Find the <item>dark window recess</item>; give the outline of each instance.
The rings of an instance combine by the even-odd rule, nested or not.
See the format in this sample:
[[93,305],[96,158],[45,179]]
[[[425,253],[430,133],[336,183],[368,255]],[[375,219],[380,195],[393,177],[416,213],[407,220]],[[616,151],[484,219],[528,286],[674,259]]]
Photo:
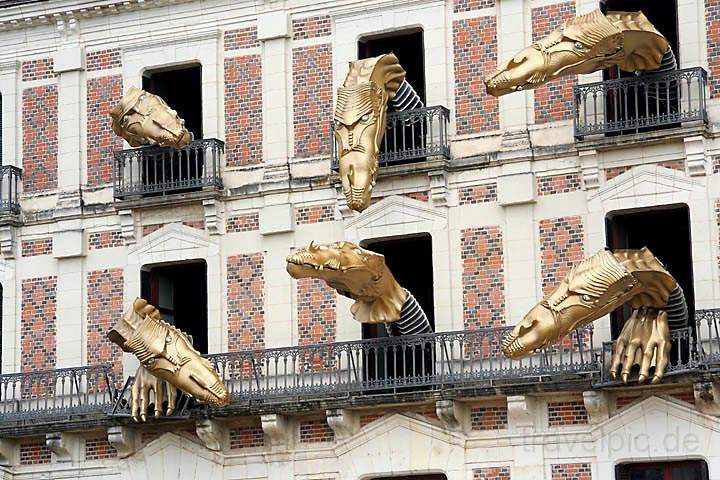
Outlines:
[[623,464],[615,466],[615,476],[616,480],[708,480],[709,476],[707,464],[704,460],[691,460],[689,461],[663,462]]
[[[367,240],[361,243],[362,247],[385,256],[385,263],[399,284],[412,293],[426,314],[434,331],[433,267],[432,260],[432,238],[428,233],[408,237],[372,240]],[[377,380],[407,376],[422,376],[432,373],[434,355],[432,345],[427,343],[420,345],[410,346],[406,349],[385,350],[381,349],[368,349],[366,354],[370,357],[365,362],[367,368],[365,372],[366,380]],[[366,339],[387,337],[388,333],[385,325],[362,324],[362,338]]]
[[208,342],[207,331],[208,327],[207,310],[207,264],[203,261],[190,261],[188,262],[158,265],[145,265],[141,271],[141,295],[160,310],[163,320],[174,325],[184,332],[192,336],[194,348],[203,353],[208,353]]
[[[669,82],[654,82],[646,86],[639,83],[623,89],[618,89],[608,93],[605,100],[608,120],[613,122],[624,121],[631,121],[648,117],[660,117],[679,112],[678,83],[670,80]],[[620,11],[631,12],[641,11],[661,34],[667,39],[671,47],[678,65],[680,65],[678,40],[678,27],[677,0],[670,0],[659,2],[655,0],[608,0],[600,2],[601,8],[604,12],[613,11]],[[603,80],[634,78],[638,76],[633,72],[621,71],[617,65],[603,71]],[[614,132],[618,134],[677,127],[678,124],[665,124],[633,130]]]
[[142,79],[143,89],[151,93],[158,95],[164,99],[169,106],[177,112],[179,116],[185,120],[185,126],[196,140],[203,138],[202,117],[202,90],[201,86],[202,76],[201,65],[194,65],[145,71]]

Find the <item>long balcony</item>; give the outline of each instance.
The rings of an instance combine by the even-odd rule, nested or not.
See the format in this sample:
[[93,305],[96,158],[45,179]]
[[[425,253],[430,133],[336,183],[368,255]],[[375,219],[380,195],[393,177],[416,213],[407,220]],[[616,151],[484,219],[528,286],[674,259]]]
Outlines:
[[221,170],[225,145],[221,140],[212,138],[192,141],[189,145],[181,148],[150,146],[124,150],[114,153],[114,195],[116,199],[121,200],[191,192],[201,190],[222,188]]
[[[608,377],[609,359],[615,344],[608,342],[597,348],[593,344],[591,326],[572,334],[559,344],[518,360],[506,359],[499,348],[510,327],[491,328],[291,347],[212,354],[207,356],[227,385],[231,395],[231,404],[218,410],[196,405],[184,395],[180,396],[173,418],[178,419],[207,415],[226,416],[404,402],[453,397],[507,394],[545,390],[556,391],[598,388],[617,384]],[[130,420],[130,392],[135,378],[129,377],[122,388],[117,387],[119,380],[108,365],[0,375],[0,436],[19,436],[42,432],[111,425]],[[673,348],[667,373],[668,381],[681,374],[696,375],[720,371],[720,313],[720,309],[696,312],[696,327],[673,332]]]
[[[379,163],[381,167],[410,162],[415,162],[434,157],[442,157],[450,160],[450,150],[448,138],[449,110],[442,105],[397,112],[387,113],[387,128],[382,142]],[[335,141],[331,138],[333,149],[333,170],[337,171],[339,167]]]
[[590,135],[613,135],[633,133],[694,123],[707,124],[706,94],[707,74],[704,69],[697,67],[656,74],[610,80],[574,86],[574,134],[578,140]]

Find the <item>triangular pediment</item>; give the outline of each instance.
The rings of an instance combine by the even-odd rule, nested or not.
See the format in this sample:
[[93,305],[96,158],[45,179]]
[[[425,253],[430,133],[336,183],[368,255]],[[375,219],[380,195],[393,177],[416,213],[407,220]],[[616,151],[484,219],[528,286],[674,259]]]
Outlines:
[[183,251],[199,249],[207,249],[207,254],[211,255],[217,253],[218,249],[217,244],[207,239],[203,231],[178,223],[173,223],[164,226],[144,237],[142,241],[130,248],[129,253],[131,255],[146,256],[151,255],[164,254],[168,252],[177,252],[182,255]]
[[353,229],[360,230],[385,228],[391,226],[405,226],[418,223],[418,226],[431,227],[435,229],[440,229],[445,227],[447,223],[446,209],[434,209],[428,203],[402,196],[393,195],[385,198],[371,206],[360,214],[348,220],[346,224],[346,229]]
[[603,202],[610,201],[621,201],[625,199],[635,199],[645,197],[673,197],[682,198],[687,197],[694,191],[703,189],[703,184],[686,176],[684,172],[655,165],[642,165],[634,167],[612,179],[596,192],[589,196],[589,200],[599,199]]
[[448,431],[440,425],[421,415],[397,413],[382,418],[367,426],[354,435],[339,442],[335,449],[341,463],[351,470],[344,473],[346,478],[361,478],[371,473],[378,475],[401,472],[459,471],[463,467],[465,435],[461,433]]

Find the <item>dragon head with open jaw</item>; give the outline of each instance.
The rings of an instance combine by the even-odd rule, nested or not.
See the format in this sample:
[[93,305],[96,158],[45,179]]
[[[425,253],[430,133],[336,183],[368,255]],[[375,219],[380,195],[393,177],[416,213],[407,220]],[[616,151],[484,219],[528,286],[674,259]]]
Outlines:
[[320,278],[340,293],[356,301],[350,309],[354,318],[363,323],[389,323],[399,319],[402,307],[407,297],[407,291],[400,286],[386,265],[384,256],[362,248],[350,242],[342,241],[323,245],[315,245],[311,242],[307,248],[293,250],[287,257],[287,271],[294,278]]

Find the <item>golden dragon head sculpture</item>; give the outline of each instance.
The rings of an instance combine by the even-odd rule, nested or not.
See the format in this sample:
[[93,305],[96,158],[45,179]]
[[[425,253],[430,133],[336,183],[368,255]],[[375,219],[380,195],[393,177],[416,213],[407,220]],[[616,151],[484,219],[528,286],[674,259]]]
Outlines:
[[133,147],[152,145],[182,147],[188,145],[191,139],[190,134],[185,126],[185,121],[160,97],[132,86],[120,101],[110,112],[112,120],[112,128],[115,133],[126,140]]
[[484,80],[489,95],[500,96],[516,91],[535,88],[553,79],[570,75],[591,73],[617,64],[623,71],[643,71],[657,69],[669,46],[668,42],[654,27],[642,12],[609,12],[605,16],[599,9],[572,19],[556,30],[522,50],[504,63]]
[[[554,291],[533,307],[504,340],[503,353],[510,358],[520,358],[553,344],[569,333],[611,312],[626,303],[636,311],[623,329],[622,339],[643,331],[642,335],[650,335],[652,329],[645,328],[653,322],[661,322],[660,330],[667,332],[668,315],[662,309],[672,310],[681,316],[687,314],[684,297],[676,281],[653,254],[646,248],[636,250],[601,251],[575,265]],[[635,355],[637,351],[633,348],[622,375],[625,380],[632,365],[639,362]],[[663,333],[661,347],[666,355],[670,345],[668,333]],[[637,338],[635,342],[627,341],[623,348],[629,344],[646,345],[649,338]],[[618,366],[621,359],[615,358],[614,367]],[[655,356],[656,351],[646,350]],[[616,351],[616,358],[622,353]],[[671,300],[675,302],[670,309]]]
[[393,53],[350,62],[349,71],[342,87],[338,88],[337,101],[334,113],[334,133],[339,160],[339,174],[344,195],[350,208],[360,212],[369,207],[371,194],[376,181],[381,142],[385,133],[387,108],[388,101],[393,99],[406,74]]
[[362,248],[350,242],[341,241],[324,245],[315,245],[311,242],[307,248],[293,250],[287,257],[287,271],[294,278],[320,278],[340,293],[355,300],[351,309],[354,319],[364,323],[387,323],[397,321],[408,295],[407,291],[399,285],[386,265],[384,256]]
[[212,365],[193,348],[190,338],[177,328],[161,320],[158,310],[143,299],[136,299],[133,304],[107,335],[110,340],[120,346],[124,351],[133,353],[151,374],[171,384],[196,399],[217,407],[226,405],[229,401],[228,390]]

